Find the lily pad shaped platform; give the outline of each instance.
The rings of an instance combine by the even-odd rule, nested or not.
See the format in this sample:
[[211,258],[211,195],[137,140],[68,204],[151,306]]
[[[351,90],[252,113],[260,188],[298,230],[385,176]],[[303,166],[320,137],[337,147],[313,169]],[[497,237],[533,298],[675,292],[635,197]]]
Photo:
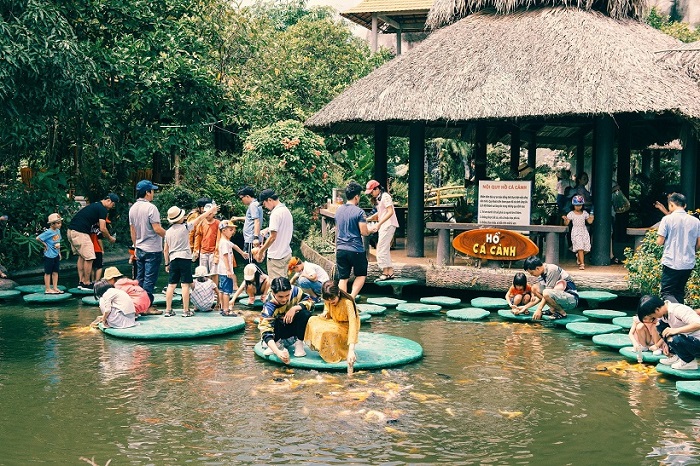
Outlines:
[[367,299],[367,303],[382,306],[389,308],[390,307],[395,307],[399,304],[407,303],[407,301],[405,300],[389,297],[371,297]]
[[566,327],[568,323],[581,322],[586,322],[589,320],[586,316],[575,314],[567,313],[566,317],[559,319],[554,319],[550,316],[542,316],[543,321],[547,321],[552,323],[556,327]]
[[420,302],[426,304],[433,304],[443,306],[456,306],[461,304],[461,299],[457,298],[445,296],[435,296],[431,297],[424,297],[420,298]]
[[611,320],[618,317],[625,317],[627,313],[619,311],[604,309],[592,309],[590,310],[585,310],[581,313],[587,317],[601,320]]
[[[166,303],[166,295],[161,293],[154,295],[154,299],[153,304],[154,306],[159,305],[165,305]],[[180,295],[174,294],[173,293],[172,303],[180,303],[182,302],[182,298]]]
[[507,301],[503,298],[482,297],[478,297],[471,300],[470,304],[473,307],[489,310],[508,309],[509,305]]
[[682,393],[696,396],[700,396],[700,381],[676,381],[676,388],[678,392]]
[[249,304],[248,297],[239,299],[238,303],[239,305],[244,307],[258,309],[262,309],[263,305],[263,301],[260,297],[256,297],[253,304]]
[[448,318],[458,320],[473,321],[478,320],[482,320],[490,316],[490,312],[484,309],[471,307],[469,308],[465,308],[449,310],[446,314]]
[[357,304],[358,311],[362,314],[374,315],[385,314],[387,307],[373,304]]
[[[21,285],[14,288],[22,293],[42,293],[46,290],[44,285]],[[58,288],[59,290],[63,291],[67,290],[65,286],[59,285]]]
[[404,303],[397,306],[397,311],[406,314],[416,315],[427,314],[434,314],[440,312],[442,308],[438,305],[433,304],[411,303]]
[[[593,343],[601,346],[605,346],[611,348],[618,349],[629,346],[631,342],[627,334],[619,333],[610,333],[606,334],[593,335],[592,339]],[[635,355],[635,361],[636,359],[636,353]]]
[[597,291],[589,290],[587,291],[578,291],[579,298],[584,299],[593,307],[598,307],[600,303],[609,301],[617,298],[618,295],[604,291]]
[[577,335],[588,336],[617,332],[623,328],[619,326],[611,324],[584,322],[574,322],[566,325],[566,329]]
[[402,293],[403,287],[410,285],[418,284],[418,280],[414,279],[404,278],[394,278],[394,279],[375,281],[374,284],[380,286],[391,286],[393,290],[394,295],[399,295]]
[[700,369],[692,370],[683,370],[673,369],[671,366],[658,363],[656,366],[656,370],[661,373],[679,378],[693,380],[700,380]]
[[[354,366],[354,370],[374,370],[404,365],[418,360],[423,357],[423,350],[420,344],[405,338],[384,334],[361,332],[355,349],[357,360]],[[290,367],[304,369],[311,369],[323,371],[343,371],[347,369],[347,365],[345,361],[337,363],[328,363],[322,360],[318,352],[313,351],[306,347],[307,356],[299,358],[293,357],[293,351],[290,351]],[[262,342],[258,342],[253,349],[256,355],[271,362],[282,365],[282,361],[274,355],[267,356],[263,354]]]
[[81,300],[82,303],[87,305],[98,306],[100,301],[93,296],[84,296]]
[[21,291],[13,289],[9,289],[11,290],[0,290],[0,299],[9,299],[14,298],[20,295],[21,295]]
[[538,322],[532,320],[532,314],[535,312],[531,310],[529,314],[513,314],[512,310],[508,309],[499,309],[497,313],[501,317],[507,320],[513,321],[530,322]]
[[30,304],[40,304],[62,302],[72,298],[73,295],[69,293],[57,294],[46,294],[42,292],[40,293],[33,293],[25,295],[23,297],[24,302]]
[[[633,362],[637,362],[637,354],[632,346],[627,346],[620,349],[619,352],[626,359]],[[650,351],[642,351],[643,362],[650,363],[656,363],[660,360],[667,357],[664,355],[655,355]]]
[[633,321],[633,317],[629,317],[625,316],[627,317],[617,317],[612,319],[612,323],[620,326],[624,329],[625,329],[629,330],[632,326]]
[[77,288],[69,288],[68,292],[75,295],[93,295],[94,293],[95,292],[91,289],[82,289],[75,287]]
[[370,321],[372,317],[372,315],[364,313],[359,315],[360,319],[360,323],[365,323]]
[[177,316],[165,318],[161,315],[153,316],[140,316],[135,327],[122,329],[104,328],[100,325],[100,329],[109,336],[126,339],[141,340],[170,340],[191,339],[228,334],[242,330],[245,326],[245,320],[241,317],[224,317],[217,313],[197,313],[195,317],[182,318],[182,310],[176,310]]

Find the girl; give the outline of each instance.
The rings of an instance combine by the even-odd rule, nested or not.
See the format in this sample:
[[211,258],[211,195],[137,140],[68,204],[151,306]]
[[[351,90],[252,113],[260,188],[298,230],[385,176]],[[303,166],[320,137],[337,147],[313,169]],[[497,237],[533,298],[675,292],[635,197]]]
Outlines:
[[127,328],[135,326],[136,315],[134,303],[126,292],[115,288],[114,286],[105,280],[100,280],[94,284],[94,297],[99,300],[99,306],[102,313],[102,324],[105,327],[118,328]]
[[377,213],[367,218],[367,221],[377,220],[377,224],[370,228],[371,232],[378,231],[378,238],[376,250],[377,265],[382,269],[382,273],[376,281],[389,280],[394,278],[394,274],[393,265],[390,254],[390,250],[395,231],[399,225],[393,204],[392,198],[376,180],[371,180],[367,183],[365,192],[373,197],[377,200]]
[[585,223],[591,224],[594,220],[594,216],[583,210],[585,202],[584,197],[580,195],[576,195],[572,199],[573,210],[566,215],[562,217],[566,226],[572,223],[571,239],[572,241],[572,250],[577,254],[577,262],[580,270],[585,270],[584,259],[584,254],[588,253],[591,249],[590,237]]
[[514,315],[524,314],[529,314],[528,308],[532,306],[523,306],[530,303],[532,296],[532,291],[531,287],[527,282],[527,278],[523,272],[517,272],[514,277],[512,286],[509,289],[504,298],[508,301]]
[[227,316],[236,316],[240,315],[232,309],[239,297],[244,290],[248,295],[248,304],[253,305],[255,301],[255,297],[258,296],[265,298],[269,291],[270,287],[270,280],[268,275],[264,274],[255,263],[249,263],[244,268],[244,282],[236,291],[233,297],[230,301],[230,305],[228,310],[222,309],[220,314]]
[[654,355],[661,355],[666,344],[658,332],[656,322],[652,322],[646,323],[639,320],[638,316],[635,315],[630,329],[628,335],[636,352],[639,347],[643,351],[652,351]]
[[322,359],[328,363],[337,363],[345,359],[349,367],[353,366],[356,360],[355,347],[358,340],[360,324],[359,315],[355,302],[351,295],[341,290],[333,281],[329,280],[322,284],[322,297],[324,301],[324,310],[321,315],[311,317],[308,322],[304,339],[310,348],[318,351]]

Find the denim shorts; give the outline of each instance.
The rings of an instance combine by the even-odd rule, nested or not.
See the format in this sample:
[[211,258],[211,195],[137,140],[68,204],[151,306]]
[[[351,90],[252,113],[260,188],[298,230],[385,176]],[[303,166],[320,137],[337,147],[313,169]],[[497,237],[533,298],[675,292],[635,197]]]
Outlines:
[[226,293],[229,294],[233,293],[233,280],[230,278],[224,275],[219,275],[219,289],[222,293]]

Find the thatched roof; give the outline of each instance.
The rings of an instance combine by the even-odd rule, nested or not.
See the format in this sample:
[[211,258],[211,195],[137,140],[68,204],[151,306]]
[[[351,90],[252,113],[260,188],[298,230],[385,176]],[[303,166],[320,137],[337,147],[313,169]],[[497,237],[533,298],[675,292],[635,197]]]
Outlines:
[[397,31],[399,25],[403,31],[421,31],[425,29],[425,25],[428,14],[433,4],[433,0],[364,0],[356,6],[341,12],[342,16],[368,29],[372,28],[372,13],[378,14],[378,29],[384,33],[393,33]]
[[658,59],[678,69],[697,82],[700,87],[700,41],[695,42],[686,44],[680,44],[674,48],[656,51]]
[[542,121],[572,117],[613,114],[663,114],[700,119],[700,89],[691,79],[661,62],[653,51],[677,48],[680,42],[640,22],[633,20],[615,20],[598,12],[556,7],[517,12],[509,15],[499,15],[492,11],[475,13],[450,26],[437,31],[409,52],[394,59],[352,85],[307,121],[309,127],[339,133],[371,133],[377,121],[405,127],[408,122],[423,121],[436,130],[472,121],[518,121],[538,119]]
[[588,11],[599,11],[615,19],[633,18],[638,19],[642,18],[647,6],[647,0],[435,0],[427,21],[427,26],[434,29],[454,22],[473,13],[486,9],[493,9],[500,14],[508,14],[520,9],[528,9],[544,7],[553,7],[560,6],[570,8],[577,8]]

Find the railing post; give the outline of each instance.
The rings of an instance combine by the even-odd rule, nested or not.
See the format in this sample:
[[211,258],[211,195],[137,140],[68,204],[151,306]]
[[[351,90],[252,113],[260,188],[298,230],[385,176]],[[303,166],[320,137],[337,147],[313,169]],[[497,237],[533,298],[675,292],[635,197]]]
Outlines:
[[450,230],[445,228],[438,229],[437,257],[437,264],[441,266],[449,265],[451,263],[450,258],[451,260],[451,245],[449,240],[450,238]]

